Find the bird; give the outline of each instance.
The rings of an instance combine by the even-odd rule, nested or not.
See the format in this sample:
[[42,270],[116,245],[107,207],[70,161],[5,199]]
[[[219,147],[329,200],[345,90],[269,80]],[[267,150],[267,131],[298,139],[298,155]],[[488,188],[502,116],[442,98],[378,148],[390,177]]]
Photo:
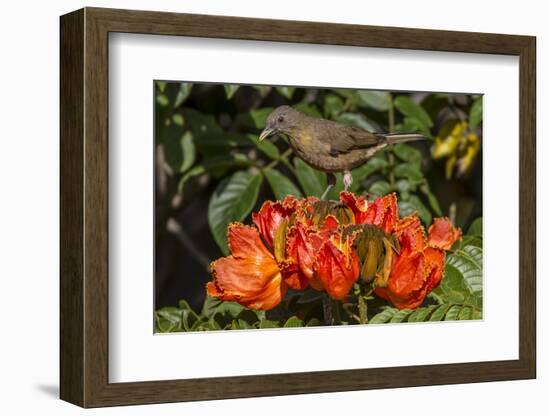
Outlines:
[[361,128],[307,115],[287,105],[283,105],[274,109],[267,117],[265,127],[258,137],[260,142],[269,137],[281,134],[287,137],[289,145],[295,155],[312,167],[327,174],[327,187],[320,199],[325,199],[329,191],[337,183],[334,173],[343,172],[344,191],[348,190],[353,181],[351,170],[365,163],[377,152],[390,145],[394,144],[426,139],[424,135],[409,133],[373,133]]

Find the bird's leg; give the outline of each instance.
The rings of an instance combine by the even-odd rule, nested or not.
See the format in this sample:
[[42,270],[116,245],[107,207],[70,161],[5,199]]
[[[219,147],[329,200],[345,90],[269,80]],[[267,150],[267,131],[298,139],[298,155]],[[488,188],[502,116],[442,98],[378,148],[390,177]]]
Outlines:
[[334,174],[330,173],[326,173],[327,181],[327,187],[321,197],[321,200],[324,200],[333,186],[336,184],[336,178]]
[[352,185],[353,181],[353,177],[350,171],[346,170],[345,172],[344,170],[343,181],[344,187],[344,191],[347,191],[350,186]]

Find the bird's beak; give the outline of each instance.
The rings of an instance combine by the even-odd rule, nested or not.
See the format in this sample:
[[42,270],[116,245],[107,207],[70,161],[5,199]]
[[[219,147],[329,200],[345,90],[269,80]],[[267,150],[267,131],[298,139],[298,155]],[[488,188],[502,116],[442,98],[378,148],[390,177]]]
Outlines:
[[261,133],[259,137],[259,142],[260,142],[276,133],[276,130],[272,128],[266,127]]

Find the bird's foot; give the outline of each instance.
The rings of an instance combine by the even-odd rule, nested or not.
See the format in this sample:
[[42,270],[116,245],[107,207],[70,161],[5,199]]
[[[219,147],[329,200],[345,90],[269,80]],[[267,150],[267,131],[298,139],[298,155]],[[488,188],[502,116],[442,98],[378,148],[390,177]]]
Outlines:
[[325,199],[332,188],[336,183],[336,176],[332,173],[327,172],[326,174],[327,182],[327,187],[323,193],[321,197],[321,201]]
[[347,191],[352,184],[353,182],[353,177],[350,171],[345,171],[343,177],[344,191]]
[[334,185],[333,184],[329,184],[323,193],[320,199],[322,200],[326,200],[325,199],[330,191]]

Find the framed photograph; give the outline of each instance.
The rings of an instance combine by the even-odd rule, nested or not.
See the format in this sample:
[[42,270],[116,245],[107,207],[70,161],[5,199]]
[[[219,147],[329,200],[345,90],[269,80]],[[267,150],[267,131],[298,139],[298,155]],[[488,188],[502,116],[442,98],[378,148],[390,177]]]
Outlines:
[[536,378],[535,203],[535,37],[91,8],[84,8],[61,17],[61,386],[60,398],[83,407],[92,407]]

